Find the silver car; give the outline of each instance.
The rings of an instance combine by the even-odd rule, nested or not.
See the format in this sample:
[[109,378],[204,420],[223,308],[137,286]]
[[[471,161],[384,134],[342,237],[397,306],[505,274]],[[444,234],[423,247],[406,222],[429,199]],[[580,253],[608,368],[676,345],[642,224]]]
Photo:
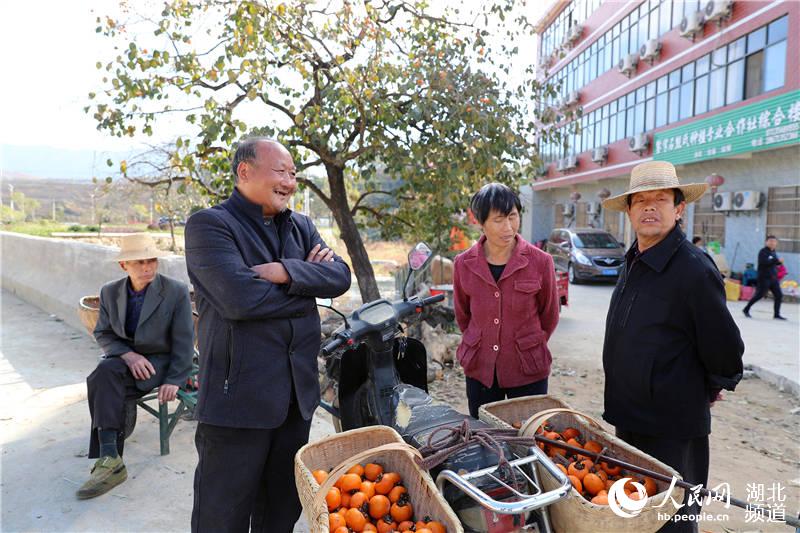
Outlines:
[[553,230],[546,244],[546,251],[552,255],[557,269],[567,271],[570,283],[576,284],[586,280],[601,280],[616,281],[624,261],[624,245],[620,243],[607,231],[591,228],[561,228]]

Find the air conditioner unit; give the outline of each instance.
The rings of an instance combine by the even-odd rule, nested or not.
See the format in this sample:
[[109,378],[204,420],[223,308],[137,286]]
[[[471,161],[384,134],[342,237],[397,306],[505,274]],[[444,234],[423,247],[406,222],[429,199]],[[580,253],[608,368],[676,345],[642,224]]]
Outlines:
[[702,32],[705,24],[705,13],[702,11],[697,11],[695,12],[691,12],[684,17],[680,25],[680,34],[682,37],[689,38],[694,41],[696,35]]
[[620,72],[628,77],[632,77],[636,70],[638,64],[639,56],[636,54],[630,54],[620,59],[617,67]]
[[577,157],[573,155],[572,156],[568,156],[560,160],[558,166],[558,171],[563,172],[568,171],[577,168]]
[[572,216],[574,213],[574,209],[575,207],[573,203],[567,203],[563,205],[562,214],[565,216]]
[[601,164],[605,163],[608,157],[608,148],[605,146],[601,146],[593,149],[592,156],[592,161]]
[[579,40],[581,38],[583,31],[583,27],[579,24],[575,23],[570,27],[565,36],[562,45],[565,47],[569,47]]
[[587,214],[592,215],[599,215],[601,210],[601,204],[598,202],[587,202],[586,206],[586,210]]
[[562,103],[564,105],[561,107],[570,107],[579,103],[580,99],[580,93],[577,91],[570,91],[564,99]]
[[647,133],[640,133],[629,138],[628,145],[630,151],[640,153],[644,152],[647,148],[649,144],[649,139]]
[[733,194],[732,206],[734,210],[756,210],[760,207],[761,201],[761,193],[758,191],[738,191]]
[[733,0],[709,0],[706,4],[704,10],[704,14],[707,22],[716,22],[720,24],[731,17],[732,14]]
[[662,45],[660,41],[654,38],[655,39],[649,39],[646,43],[641,46],[640,50],[640,54],[641,60],[646,61],[651,64],[657,59],[660,53]]
[[732,192],[717,192],[713,194],[712,199],[713,211],[728,211],[732,209]]

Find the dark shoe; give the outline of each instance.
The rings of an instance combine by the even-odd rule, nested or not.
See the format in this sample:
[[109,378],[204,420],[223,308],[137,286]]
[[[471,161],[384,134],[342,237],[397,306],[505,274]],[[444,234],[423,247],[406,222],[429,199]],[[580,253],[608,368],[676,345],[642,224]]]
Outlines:
[[775,320],[786,320],[788,319],[782,316],[779,315],[774,317]]
[[97,460],[92,468],[90,479],[77,491],[76,495],[78,499],[86,499],[93,498],[107,492],[127,479],[127,471],[121,456],[114,458],[108,456],[104,456]]
[[752,318],[750,314],[748,309],[744,308],[746,309],[743,309],[743,314],[748,318]]

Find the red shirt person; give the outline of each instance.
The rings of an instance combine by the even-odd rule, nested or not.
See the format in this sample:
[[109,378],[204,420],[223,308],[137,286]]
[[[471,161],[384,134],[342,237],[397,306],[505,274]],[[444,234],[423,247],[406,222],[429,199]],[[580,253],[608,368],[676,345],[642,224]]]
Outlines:
[[517,194],[505,185],[493,182],[481,188],[471,199],[471,209],[484,233],[477,243],[455,258],[454,269],[454,298],[456,319],[463,336],[456,355],[464,370],[470,415],[477,418],[479,406],[507,398],[546,393],[552,358],[547,343],[558,322],[559,306],[553,261],[550,255],[533,246],[519,235],[521,203]]

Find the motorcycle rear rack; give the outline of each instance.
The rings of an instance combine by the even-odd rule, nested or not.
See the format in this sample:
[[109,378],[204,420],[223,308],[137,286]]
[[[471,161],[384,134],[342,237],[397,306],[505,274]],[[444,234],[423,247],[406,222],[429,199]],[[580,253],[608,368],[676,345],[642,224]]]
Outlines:
[[[566,475],[559,469],[555,465],[543,451],[536,446],[529,447],[527,456],[509,461],[509,465],[515,469],[516,473],[521,474],[534,489],[533,494],[521,492],[506,483],[494,474],[499,468],[499,464],[476,471],[461,474],[448,470],[444,470],[439,473],[436,480],[437,489],[443,494],[446,482],[450,482],[485,509],[500,514],[514,515],[542,509],[546,517],[546,507],[568,496],[572,485]],[[485,476],[490,478],[514,494],[520,500],[512,502],[497,501],[476,486],[472,481]],[[541,464],[544,469],[560,483],[559,487],[550,491],[542,492],[535,464]],[[521,467],[530,464],[534,479],[529,476]],[[549,519],[545,520],[549,527]]]

